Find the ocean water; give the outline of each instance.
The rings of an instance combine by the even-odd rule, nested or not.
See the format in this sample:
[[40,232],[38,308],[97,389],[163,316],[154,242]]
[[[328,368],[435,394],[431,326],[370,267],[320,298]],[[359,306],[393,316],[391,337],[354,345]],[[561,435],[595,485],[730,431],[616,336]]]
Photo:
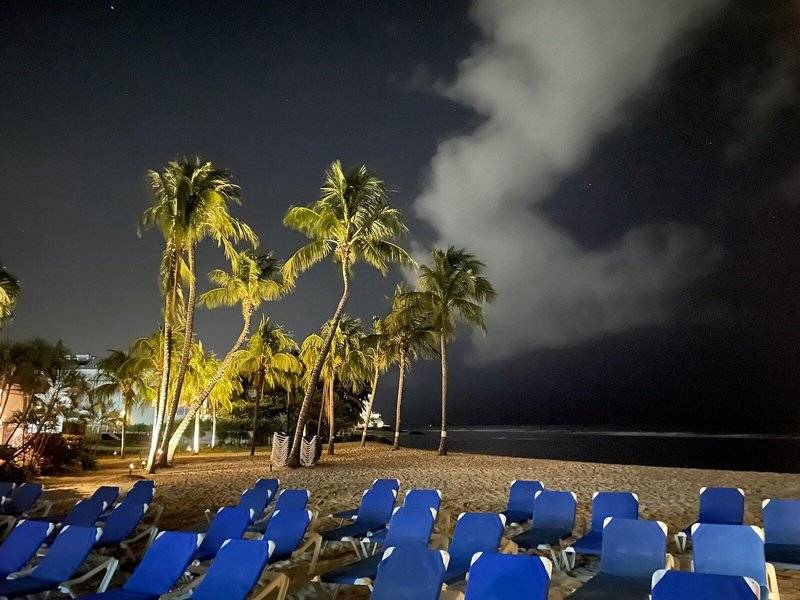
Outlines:
[[[525,427],[452,427],[448,433],[449,447],[452,451],[507,456],[643,465],[800,473],[800,436],[775,436],[756,434],[710,434],[683,432],[609,431]],[[401,434],[402,443],[410,448],[438,449],[439,431],[431,429],[412,429]],[[392,432],[381,432],[379,435],[392,439]]]

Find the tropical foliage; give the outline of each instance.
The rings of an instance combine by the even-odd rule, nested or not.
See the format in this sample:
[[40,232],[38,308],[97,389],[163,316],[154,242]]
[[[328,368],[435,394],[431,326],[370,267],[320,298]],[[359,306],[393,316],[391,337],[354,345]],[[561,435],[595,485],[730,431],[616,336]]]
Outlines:
[[6,269],[4,265],[0,261],[0,323],[5,320],[11,317],[15,308],[20,291],[20,285],[18,280]]

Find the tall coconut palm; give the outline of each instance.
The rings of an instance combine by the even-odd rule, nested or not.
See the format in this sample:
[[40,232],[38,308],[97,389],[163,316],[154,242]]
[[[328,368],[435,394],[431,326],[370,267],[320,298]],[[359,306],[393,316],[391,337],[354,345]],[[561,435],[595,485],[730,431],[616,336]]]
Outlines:
[[384,320],[377,316],[372,319],[372,333],[365,340],[365,351],[372,368],[371,388],[365,415],[360,446],[365,447],[368,429],[380,376],[386,372],[394,359],[384,329]]
[[265,389],[275,390],[278,386],[288,390],[292,377],[300,374],[302,367],[297,354],[299,350],[297,343],[281,326],[272,324],[268,318],[263,316],[255,332],[250,338],[246,350],[236,359],[239,372],[250,377],[259,386],[260,391],[254,403],[250,455],[255,456],[256,433],[259,405],[263,403]]
[[427,306],[420,301],[420,297],[415,295],[406,295],[401,287],[397,285],[392,304],[392,310],[384,321],[385,350],[398,364],[399,374],[396,400],[395,427],[393,450],[398,450],[400,446],[400,439],[403,395],[404,391],[405,377],[413,361],[419,358],[431,358],[437,354],[437,337],[431,326],[431,316]]
[[122,398],[120,453],[121,458],[125,456],[125,446],[126,430],[131,410],[137,405],[145,402],[148,397],[147,373],[142,362],[135,357],[132,349],[123,350],[122,349],[110,350],[108,356],[98,361],[97,365],[103,382],[95,387],[94,394],[100,398],[108,398],[117,394]]
[[0,261],[0,323],[12,316],[21,288],[18,280],[6,269],[4,265]]
[[[161,172],[149,171],[147,175],[154,202],[143,214],[140,221],[140,229],[159,228],[167,243],[167,249],[162,267],[165,294],[169,299],[169,308],[165,309],[165,364],[169,365],[162,374],[162,384],[159,390],[159,410],[163,404],[163,434],[161,438],[162,462],[181,396],[193,340],[193,325],[196,302],[196,282],[195,249],[197,244],[208,236],[224,248],[228,257],[234,252],[233,243],[246,239],[256,247],[257,238],[250,228],[230,214],[230,204],[241,204],[239,187],[232,183],[230,175],[227,171],[216,169],[210,161],[183,158],[169,163]],[[166,357],[172,350],[172,320],[176,309],[178,287],[184,283],[188,289],[184,311],[184,332],[176,379],[171,383],[169,362]],[[174,392],[167,398],[170,382]]]
[[284,217],[284,225],[305,234],[311,241],[296,252],[284,265],[284,279],[291,285],[301,273],[331,255],[340,268],[343,282],[342,294],[331,319],[331,326],[325,338],[317,360],[308,379],[295,431],[289,462],[290,467],[299,467],[302,433],[323,365],[350,295],[350,287],[353,265],[362,260],[385,275],[391,263],[415,265],[408,253],[392,241],[407,232],[401,213],[387,204],[386,191],[383,182],[363,165],[345,174],[339,161],[335,161],[326,173],[319,199],[307,206],[292,206]]
[[417,287],[417,291],[406,294],[409,299],[414,298],[414,302],[409,304],[411,308],[417,303],[425,307],[430,314],[432,328],[437,332],[439,339],[439,352],[441,360],[441,429],[439,455],[447,455],[447,343],[454,337],[457,321],[461,320],[486,332],[483,314],[483,304],[494,301],[496,293],[489,281],[483,275],[486,266],[474,256],[463,249],[458,249],[451,246],[444,250],[434,248],[431,252],[431,264],[420,266]]
[[[369,367],[365,350],[365,341],[366,335],[361,325],[360,320],[343,315],[338,326],[334,332],[333,339],[319,375],[323,383],[323,388],[318,427],[321,422],[323,410],[327,413],[329,429],[327,453],[333,455],[335,450],[335,390],[336,382],[355,391],[359,390],[368,376]],[[333,326],[332,321],[328,321],[323,327],[319,334],[311,334],[304,340],[301,350],[301,356],[305,364],[314,364],[321,352],[326,338]]]
[[240,305],[243,323],[239,336],[201,392],[194,397],[183,419],[172,434],[167,448],[167,461],[171,462],[177,447],[183,434],[197,411],[203,406],[215,387],[232,367],[234,357],[249,334],[253,312],[265,301],[279,298],[284,288],[277,278],[280,271],[279,263],[271,254],[255,255],[250,252],[237,252],[231,256],[231,272],[217,269],[209,273],[209,279],[218,286],[201,295],[198,301],[209,308]]

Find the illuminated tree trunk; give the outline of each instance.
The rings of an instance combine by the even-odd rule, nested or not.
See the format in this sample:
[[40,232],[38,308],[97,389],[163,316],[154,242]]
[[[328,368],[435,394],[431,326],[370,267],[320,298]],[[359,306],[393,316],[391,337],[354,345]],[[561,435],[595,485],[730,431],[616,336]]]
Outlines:
[[200,412],[198,411],[195,413],[194,420],[193,445],[192,450],[193,454],[198,454],[200,450]]
[[399,375],[396,404],[396,419],[394,441],[392,450],[398,450],[400,446],[401,416],[405,369],[405,353],[401,348],[399,360]]
[[366,443],[367,432],[371,416],[379,378],[379,370],[377,364],[374,369],[372,384],[372,391],[369,398],[361,440],[360,446],[364,447]]
[[446,342],[444,336],[440,335],[441,372],[441,423],[440,444],[438,454],[442,456],[447,455],[447,382],[447,353]]

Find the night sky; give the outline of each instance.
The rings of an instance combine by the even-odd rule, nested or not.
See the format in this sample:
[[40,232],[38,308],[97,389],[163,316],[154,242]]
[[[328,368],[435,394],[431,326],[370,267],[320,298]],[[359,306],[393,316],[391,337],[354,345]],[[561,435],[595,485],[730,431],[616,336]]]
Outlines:
[[[564,424],[652,429],[796,432],[800,419],[800,3],[792,1],[671,0],[663,11],[623,0],[502,2],[325,2],[5,2],[0,13],[0,177],[2,184],[0,258],[24,287],[14,321],[3,327],[2,336],[61,338],[74,351],[101,354],[154,330],[160,320],[157,272],[163,243],[156,231],[136,236],[136,218],[149,202],[143,174],[180,155],[202,156],[231,171],[243,190],[244,206],[235,213],[254,227],[266,247],[285,257],[304,240],[280,225],[287,206],[314,200],[327,164],[338,158],[348,165],[364,162],[384,178],[412,228],[407,244],[418,252],[433,243],[466,245],[484,259],[502,297],[490,315],[487,338],[461,331],[451,353],[451,417],[453,424]],[[283,301],[264,304],[264,312],[302,338],[330,316],[340,293],[339,273],[326,262],[301,277],[295,291]],[[406,422],[420,426],[438,419],[438,364],[415,364],[409,377]],[[384,311],[399,270],[386,277],[360,266],[348,312],[365,320]],[[240,329],[238,310],[198,310],[197,333],[207,347],[223,354]],[[378,410],[391,417],[396,376],[387,376],[378,391]],[[201,273],[221,264],[221,252],[208,243],[198,257]]]

